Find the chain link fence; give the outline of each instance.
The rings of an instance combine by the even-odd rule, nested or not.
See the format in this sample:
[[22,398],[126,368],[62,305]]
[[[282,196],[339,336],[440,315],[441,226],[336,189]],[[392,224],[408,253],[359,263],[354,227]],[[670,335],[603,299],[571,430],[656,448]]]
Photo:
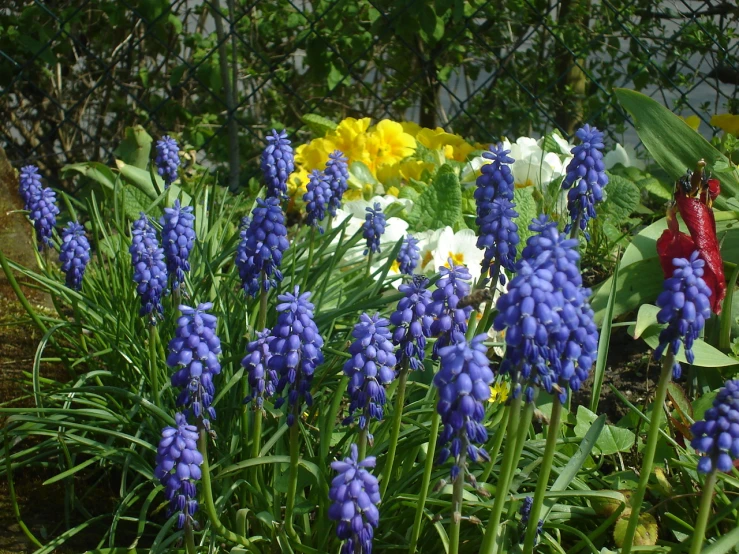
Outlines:
[[222,181],[235,189],[252,175],[265,133],[274,126],[285,127],[299,142],[310,136],[300,117],[311,112],[337,120],[348,116],[413,120],[426,127],[441,126],[477,142],[496,140],[502,136],[538,135],[556,128],[569,137],[583,121],[606,129],[613,139],[637,142],[628,120],[611,95],[614,87],[634,88],[650,95],[684,116],[698,115],[705,135],[712,133],[708,123],[713,114],[739,111],[739,7],[734,1],[574,0],[269,0],[90,0],[28,1],[10,0],[0,10],[0,140],[13,164],[36,163],[51,177],[65,164],[88,160],[110,161],[126,127],[141,123],[154,137],[170,133],[221,170]]

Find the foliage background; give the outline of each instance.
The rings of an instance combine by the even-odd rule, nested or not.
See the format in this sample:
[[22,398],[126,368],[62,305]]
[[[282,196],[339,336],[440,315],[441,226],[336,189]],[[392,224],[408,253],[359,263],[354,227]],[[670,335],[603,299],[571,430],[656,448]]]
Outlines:
[[617,107],[611,92],[615,85],[643,91],[685,116],[698,115],[706,132],[711,114],[739,110],[739,39],[736,32],[739,10],[734,2],[625,0],[510,0],[503,3],[490,0],[272,0],[64,0],[57,2],[10,0],[0,12],[0,139],[12,163],[37,162],[47,175],[58,175],[62,166],[80,160],[112,161],[114,148],[125,127],[141,122],[154,136],[172,132],[224,170],[218,174],[233,190],[246,183],[254,172],[264,133],[273,126],[285,126],[294,133],[305,129],[301,116],[312,113],[338,119],[347,116],[414,120],[426,127],[442,126],[475,141],[539,134],[557,128],[567,137],[585,120],[618,135],[631,132],[627,114]]

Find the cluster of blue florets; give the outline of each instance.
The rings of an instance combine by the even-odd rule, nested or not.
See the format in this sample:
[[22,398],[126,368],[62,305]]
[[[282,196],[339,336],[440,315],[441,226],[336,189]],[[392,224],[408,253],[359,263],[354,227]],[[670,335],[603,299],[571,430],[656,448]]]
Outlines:
[[[673,264],[676,268],[672,276],[664,281],[664,289],[657,299],[657,306],[661,308],[657,316],[658,322],[668,326],[659,334],[659,346],[654,352],[655,359],[659,360],[667,347],[671,348],[673,354],[677,354],[682,341],[685,348],[685,357],[691,365],[695,359],[691,348],[698,337],[711,313],[710,295],[711,291],[702,277],[705,263],[699,256],[699,251],[694,251],[689,260],[682,258],[673,258]],[[679,379],[681,372],[680,364],[675,360],[673,367],[673,376]]]
[[328,180],[330,191],[331,191],[328,208],[329,212],[332,216],[336,216],[336,210],[341,207],[343,195],[347,191],[349,174],[348,170],[347,159],[341,151],[337,150],[329,154],[329,159],[326,164],[324,172]]
[[[163,250],[159,245],[155,230],[146,214],[141,213],[141,217],[132,224],[132,243],[129,249],[132,259],[132,263],[134,270],[134,281],[137,285],[137,292],[141,300],[140,316],[151,314],[155,316],[163,312],[163,308],[161,303],[162,297],[167,289],[168,275]],[[152,323],[156,323],[156,317],[151,318]]]
[[215,409],[211,406],[215,393],[213,377],[221,372],[221,366],[218,358],[221,353],[221,344],[216,332],[217,318],[207,312],[213,307],[212,303],[203,303],[194,308],[183,305],[179,307],[182,314],[178,320],[174,338],[169,342],[169,353],[167,357],[167,365],[176,370],[171,377],[171,384],[181,390],[176,405],[191,408],[195,418],[203,417],[204,425],[209,426],[208,418],[215,419],[216,415]]
[[264,399],[270,397],[274,394],[278,377],[276,371],[268,366],[271,355],[270,344],[274,339],[269,329],[265,329],[257,334],[257,339],[248,343],[246,356],[242,360],[242,365],[247,373],[250,389],[250,393],[245,402],[254,401],[258,410],[263,407]]
[[[294,411],[298,411],[303,401],[309,406],[313,403],[310,388],[316,367],[323,362],[323,340],[313,319],[314,305],[309,301],[311,292],[300,293],[299,287],[295,286],[294,292],[279,295],[276,309],[279,313],[277,321],[272,331],[273,339],[270,344],[271,356],[267,366],[278,373],[279,379],[276,386],[275,394],[282,394],[286,388],[288,405],[292,408],[287,415],[287,425],[292,426],[295,422]],[[274,404],[278,409],[284,402],[285,398],[280,396]]]
[[395,327],[393,334],[393,343],[398,346],[397,351],[397,360],[401,365],[407,361],[411,370],[422,370],[425,355],[426,339],[431,336],[431,326],[433,319],[428,312],[428,307],[431,300],[431,293],[427,288],[429,281],[423,276],[416,274],[411,282],[400,285],[399,289],[405,296],[399,300],[396,310],[390,317],[390,321]]
[[364,252],[365,256],[369,252],[375,253],[380,251],[380,237],[384,234],[386,226],[386,221],[384,213],[382,211],[380,203],[375,202],[373,207],[366,207],[366,213],[365,222],[362,227],[363,231],[363,236],[366,240],[367,247]]
[[492,161],[481,167],[481,174],[476,181],[477,187],[474,194],[477,210],[476,222],[479,228],[477,247],[485,250],[482,265],[483,274],[492,271],[494,260],[499,263],[500,268],[513,272],[517,246],[519,242],[518,229],[514,219],[518,217],[513,201],[514,179],[509,165],[515,162],[509,155],[510,151],[505,149],[502,144],[490,147],[489,152],[483,153],[483,157]]
[[569,232],[573,225],[579,225],[580,230],[585,230],[589,220],[596,217],[595,204],[603,200],[603,188],[608,184],[608,178],[603,160],[603,133],[587,124],[575,132],[581,143],[572,149],[573,158],[566,168],[567,173],[562,184],[562,188],[568,191],[568,208],[570,220],[564,231]]
[[163,429],[157,450],[156,463],[154,475],[165,488],[165,496],[170,503],[168,515],[178,514],[177,524],[180,529],[185,525],[186,520],[191,520],[198,507],[196,487],[196,483],[201,477],[201,466],[203,462],[203,457],[197,448],[198,434],[196,427],[188,424],[185,414],[179,413],[175,414],[176,427],[167,426]]
[[371,554],[374,529],[378,527],[380,514],[378,508],[380,501],[379,482],[367,469],[375,467],[375,457],[368,457],[359,462],[357,445],[352,444],[350,456],[341,461],[332,462],[331,466],[338,474],[332,481],[328,496],[332,503],[327,513],[330,519],[338,522],[337,529],[338,538],[345,541],[340,554]]
[[161,219],[162,231],[162,245],[166,259],[168,272],[172,282],[172,289],[176,290],[184,281],[185,275],[190,269],[189,257],[195,241],[194,219],[192,206],[182,207],[178,198],[172,208],[164,208],[164,215]]
[[713,402],[713,406],[705,412],[704,419],[696,422],[692,425],[691,430],[693,437],[691,444],[696,451],[706,454],[699,459],[697,470],[703,473],[708,473],[714,470],[729,472],[734,466],[733,461],[739,458],[739,380],[729,380],[719,391]]
[[76,221],[72,221],[63,229],[62,233],[59,259],[61,263],[61,269],[65,273],[66,285],[74,290],[80,290],[86,267],[90,259],[90,245],[85,233],[83,226]]
[[420,249],[418,245],[418,239],[409,234],[407,234],[402,244],[397,256],[397,261],[399,265],[399,270],[401,274],[408,275],[412,275],[420,260]]
[[179,155],[179,147],[177,141],[169,136],[165,136],[160,140],[156,142],[156,151],[155,164],[157,167],[157,171],[164,181],[165,187],[169,187],[178,177],[178,169],[181,163]]
[[324,173],[318,170],[313,170],[310,175],[309,181],[306,187],[307,192],[303,195],[303,200],[306,204],[306,223],[317,228],[322,234],[324,230],[320,223],[325,218],[327,209],[332,193],[328,178]]
[[285,218],[277,198],[269,197],[265,199],[257,199],[257,207],[253,210],[251,221],[244,225],[241,232],[241,241],[237,248],[235,261],[238,268],[244,291],[253,297],[257,295],[262,287],[265,291],[275,286],[283,278],[280,268],[283,256],[289,245],[287,238],[287,229],[285,225]]
[[362,314],[352,333],[354,340],[349,349],[350,357],[343,366],[345,375],[349,378],[348,391],[350,398],[349,415],[343,422],[348,425],[354,421],[354,412],[359,411],[358,423],[359,429],[365,429],[371,418],[378,420],[383,419],[383,407],[386,401],[385,387],[391,383],[395,376],[396,358],[393,352],[388,320],[375,314],[371,317],[366,314]]
[[34,196],[42,190],[43,186],[41,180],[41,176],[38,167],[31,165],[21,167],[19,178],[19,193],[24,202],[24,210],[29,211],[31,210],[31,202]]
[[428,306],[428,313],[435,318],[431,325],[431,335],[438,337],[433,348],[433,360],[437,359],[439,349],[450,344],[459,334],[464,335],[467,329],[467,321],[473,309],[470,305],[462,308],[458,306],[461,299],[470,293],[470,284],[471,276],[465,265],[455,266],[451,257],[448,262],[449,267],[439,267],[440,278],[436,284],[436,289],[432,294],[432,300]]
[[[501,296],[497,303],[498,314],[494,321],[494,328],[499,331],[505,329],[506,353],[500,370],[511,374],[516,384],[513,394],[519,394],[521,385],[537,385],[550,392],[554,389],[563,402],[567,396],[567,387],[576,391],[587,378],[597,353],[598,333],[593,318],[593,312],[588,302],[590,291],[582,286],[582,278],[578,268],[579,255],[577,240],[568,238],[557,230],[556,224],[542,216],[533,222],[530,228],[535,234],[529,238],[516,267],[516,275],[509,284],[507,293]],[[527,401],[533,398],[533,388],[526,386]]]
[[287,180],[289,176],[294,170],[294,156],[290,141],[287,137],[286,131],[277,132],[276,130],[272,130],[266,138],[268,144],[262,153],[261,158],[261,168],[267,188],[267,196],[281,199],[286,197],[287,189]]

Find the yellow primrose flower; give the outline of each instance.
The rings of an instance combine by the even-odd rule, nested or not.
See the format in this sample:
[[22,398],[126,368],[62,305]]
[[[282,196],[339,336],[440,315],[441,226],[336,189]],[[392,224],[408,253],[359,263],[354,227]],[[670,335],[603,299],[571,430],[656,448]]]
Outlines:
[[469,154],[475,150],[474,147],[469,144],[466,141],[462,140],[457,145],[448,144],[444,146],[444,154],[447,159],[452,159],[459,162],[465,162]]
[[410,135],[404,132],[402,125],[396,122],[387,119],[379,122],[368,136],[368,149],[370,156],[372,165],[370,167],[374,169],[386,164],[393,164],[398,162],[414,153],[416,146],[416,140]]
[[394,186],[392,186],[387,189],[386,194],[397,198],[399,196],[399,192],[400,192],[398,188]]
[[325,138],[331,141],[335,149],[340,150],[349,159],[349,163],[356,161],[361,161],[365,163],[368,157],[366,152],[367,130],[371,122],[371,118],[363,118],[358,120],[350,117],[345,119],[340,122],[335,130],[325,136]]
[[709,122],[713,126],[721,128],[725,132],[733,135],[739,138],[739,115],[727,114],[714,115]]
[[400,163],[399,168],[400,176],[407,181],[411,179],[417,180],[421,180],[422,174],[425,169],[432,173],[435,167],[433,163],[420,161],[422,160],[410,159],[412,160],[406,160]]
[[494,383],[490,388],[491,395],[488,401],[491,403],[504,403],[508,399],[509,395],[509,388],[507,383],[502,381]]
[[423,129],[420,125],[412,121],[404,121],[400,123],[403,128],[404,132],[414,137],[415,138],[419,132]]
[[301,200],[303,196],[307,191],[307,184],[309,180],[309,171],[303,167],[300,167],[289,176],[287,181],[288,193],[291,197],[299,197]]
[[376,176],[380,182],[385,183],[389,182],[390,180],[398,178],[400,175],[399,168],[399,164],[386,164],[378,168],[377,167]]
[[316,138],[306,145],[301,145],[296,148],[295,157],[297,164],[308,170],[318,169],[322,170],[329,158],[329,154],[336,149],[333,142],[326,138]]
[[684,117],[680,116],[681,119],[690,126],[693,130],[697,131],[699,127],[701,122],[699,117],[695,115],[689,115],[691,116]]

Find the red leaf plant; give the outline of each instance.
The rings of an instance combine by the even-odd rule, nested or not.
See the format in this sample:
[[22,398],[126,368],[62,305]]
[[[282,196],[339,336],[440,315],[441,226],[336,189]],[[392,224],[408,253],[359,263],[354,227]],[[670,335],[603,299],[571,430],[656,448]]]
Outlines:
[[[703,278],[712,293],[710,298],[712,311],[718,315],[721,311],[722,303],[726,293],[726,285],[712,204],[720,192],[719,180],[709,179],[704,172],[705,162],[701,159],[695,172],[690,171],[676,183],[674,203],[667,208],[667,219],[668,227],[657,241],[657,250],[665,278],[671,277],[674,270],[672,260],[677,257],[688,258],[696,249],[705,263]],[[690,235],[681,232],[675,214],[676,209],[681,215]]]

